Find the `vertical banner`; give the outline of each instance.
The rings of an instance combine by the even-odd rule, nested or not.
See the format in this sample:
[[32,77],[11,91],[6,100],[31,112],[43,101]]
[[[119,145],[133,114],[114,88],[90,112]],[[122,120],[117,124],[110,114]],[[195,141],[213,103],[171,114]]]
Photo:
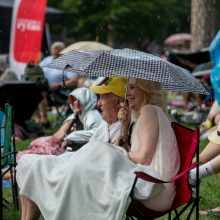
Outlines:
[[22,74],[24,73],[24,69],[27,63],[32,61],[38,64],[41,47],[43,33],[44,27],[44,23],[45,15],[47,0],[15,0],[14,2],[11,28],[10,41],[10,47],[9,58],[10,68],[15,71],[20,80]]

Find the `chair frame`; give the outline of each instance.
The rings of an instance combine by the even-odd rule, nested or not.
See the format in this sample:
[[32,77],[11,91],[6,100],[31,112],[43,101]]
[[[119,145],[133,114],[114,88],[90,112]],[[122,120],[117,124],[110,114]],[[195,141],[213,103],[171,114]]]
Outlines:
[[[18,189],[16,179],[16,168],[15,170],[16,164],[16,151],[15,147],[14,130],[14,114],[13,107],[7,103],[5,104],[4,123],[2,123],[0,131],[0,138],[1,136],[0,142],[1,148],[0,152],[1,160],[1,183],[3,178],[5,174],[9,171],[10,171],[11,178],[12,184],[12,191],[14,207],[18,210],[19,208],[18,193]],[[3,201],[7,203],[8,204],[7,200],[3,199],[3,193],[2,184],[1,184],[0,195],[1,202],[2,204],[0,205],[1,209],[1,215],[3,215],[3,206],[7,208],[7,205],[3,205]],[[4,141],[2,144],[2,129],[4,129]],[[5,169],[2,173],[2,168],[3,170],[5,167]]]
[[[199,202],[200,198],[199,193],[199,148],[199,130],[197,127],[193,132],[193,130],[185,127],[175,122],[171,122],[175,132],[175,126],[179,126],[182,129],[187,129],[187,130],[192,132],[196,137],[196,146],[195,150],[192,154],[196,154],[196,162],[192,164],[185,169],[179,173],[173,178],[167,181],[163,181],[155,178],[147,174],[140,172],[136,172],[136,175],[130,194],[132,201],[127,211],[126,216],[126,220],[132,219],[132,220],[136,218],[139,220],[146,220],[155,219],[162,216],[166,214],[168,214],[168,219],[171,220],[171,212],[174,211],[176,216],[172,219],[180,219],[181,214],[185,212],[185,210],[189,208],[191,206],[190,210],[186,219],[190,219],[191,215],[195,208],[195,214],[196,220],[199,219]],[[188,200],[183,202],[185,204],[181,204],[177,207],[173,205],[171,209],[161,212],[156,211],[149,209],[142,204],[138,201],[133,198],[134,189],[138,178],[140,178],[146,181],[163,184],[164,183],[170,183],[175,181],[179,179],[185,175],[188,177],[188,171],[196,166],[196,179],[197,177],[196,186],[196,192],[194,197],[190,188],[191,194]],[[178,213],[177,208],[180,208],[181,206],[181,209]],[[147,212],[150,215],[145,216]]]

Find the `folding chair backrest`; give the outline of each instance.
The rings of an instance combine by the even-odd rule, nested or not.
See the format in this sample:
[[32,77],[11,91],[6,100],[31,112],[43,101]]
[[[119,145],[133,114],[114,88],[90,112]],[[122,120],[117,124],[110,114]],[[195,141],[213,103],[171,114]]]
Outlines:
[[[173,128],[175,133],[178,145],[180,156],[180,160],[181,164],[180,169],[180,173],[190,166],[190,165],[195,154],[196,148],[198,147],[199,141],[199,131],[197,127],[195,130],[188,129],[174,122],[173,121],[172,126]],[[190,201],[192,194],[192,192],[189,186],[188,181],[188,171],[187,173],[183,175],[183,176],[176,180],[176,194],[172,209],[174,209]]]
[[1,125],[0,134],[0,146],[2,147],[3,146],[4,138],[4,128],[3,130],[4,124],[5,116],[4,112],[0,109],[0,127]]
[[1,124],[1,146],[2,154],[1,156],[3,157],[1,162],[2,166],[7,165],[5,164],[10,163],[13,156],[13,155],[8,156],[4,157],[4,156],[9,154],[13,149],[12,134],[13,136],[13,111],[12,106],[10,106],[7,102],[5,105],[5,111],[3,120]]
[[[10,171],[11,177],[11,185],[13,197],[13,202],[16,209],[19,209],[18,192],[16,178],[16,168],[15,170],[16,164],[16,157],[14,133],[14,129],[13,120],[14,114],[13,107],[7,103],[6,102],[4,113],[0,112],[0,117],[3,116],[3,118],[1,122],[0,136],[1,150],[1,179],[6,173]],[[2,189],[1,189],[0,198],[2,205],[4,200],[6,199],[3,200],[2,197]],[[0,210],[2,215],[3,212]]]
[[4,117],[4,113],[0,108],[0,124],[2,124]]
[[[171,211],[175,210],[176,217],[173,219],[180,219],[179,217],[192,203],[196,201],[195,199],[192,199],[192,192],[189,186],[188,181],[188,171],[195,165],[192,165],[192,160],[198,146],[199,140],[199,129],[192,130],[182,126],[172,121],[172,126],[175,133],[178,145],[180,157],[180,169],[178,173],[175,177],[167,182],[174,182],[175,180],[176,186],[176,195],[174,199],[172,207],[168,210],[162,211],[158,211],[152,210],[146,207],[138,201],[132,198],[132,201],[128,209],[126,214],[127,218],[125,219],[135,219],[132,217],[136,217],[141,220],[150,220],[155,219],[169,213],[170,220],[171,218]],[[152,177],[143,173],[139,172],[136,173],[136,178],[133,185],[134,188],[137,178],[141,178],[147,181],[151,181]],[[192,206],[187,218],[188,220],[195,206]],[[184,206],[178,214],[176,209],[184,204]],[[196,206],[196,217],[198,214],[198,206]],[[155,180],[152,181],[155,182]]]

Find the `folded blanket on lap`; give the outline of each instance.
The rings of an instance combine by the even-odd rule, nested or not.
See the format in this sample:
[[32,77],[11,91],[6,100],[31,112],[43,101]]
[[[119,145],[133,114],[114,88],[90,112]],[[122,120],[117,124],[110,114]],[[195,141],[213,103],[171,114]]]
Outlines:
[[[17,181],[20,188],[20,194],[26,196],[35,202],[38,206],[43,216],[47,220],[58,220],[62,219],[67,220],[71,219],[84,220],[89,220],[93,219],[100,220],[121,220],[130,202],[129,194],[135,177],[134,170],[139,170],[149,172],[158,178],[156,172],[147,166],[137,165],[130,161],[125,150],[121,148],[97,140],[93,140],[75,152],[67,153],[59,156],[29,155],[24,155],[19,162],[17,168]],[[142,199],[150,198],[154,185],[153,183],[144,183],[137,184],[136,194]]]

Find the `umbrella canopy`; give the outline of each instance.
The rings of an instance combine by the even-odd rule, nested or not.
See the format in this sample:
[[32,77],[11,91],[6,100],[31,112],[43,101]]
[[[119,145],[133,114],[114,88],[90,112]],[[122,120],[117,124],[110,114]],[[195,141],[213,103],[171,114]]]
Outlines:
[[153,81],[162,82],[164,90],[192,92],[204,94],[209,94],[206,90],[195,78],[188,70],[184,69],[153,55],[135,50],[129,49],[114,49],[107,51],[80,51],[74,50],[67,53],[54,60],[46,66],[47,67],[64,70],[74,71],[82,75],[89,76],[106,76],[119,75],[130,78],[139,78],[148,80]]
[[165,39],[164,43],[170,45],[175,45],[182,44],[187,41],[191,41],[192,39],[191,34],[185,33],[177,33],[179,34],[174,34],[169,36],[169,37]]
[[203,63],[199,65],[195,68],[194,69],[192,72],[192,74],[196,77],[204,76],[205,75],[209,75],[211,72],[214,66],[214,62],[210,61],[210,62]]
[[81,42],[77,42],[72,44],[68,46],[59,53],[64,54],[72,50],[108,50],[113,49],[107,45],[97,42],[93,41],[79,41]]

